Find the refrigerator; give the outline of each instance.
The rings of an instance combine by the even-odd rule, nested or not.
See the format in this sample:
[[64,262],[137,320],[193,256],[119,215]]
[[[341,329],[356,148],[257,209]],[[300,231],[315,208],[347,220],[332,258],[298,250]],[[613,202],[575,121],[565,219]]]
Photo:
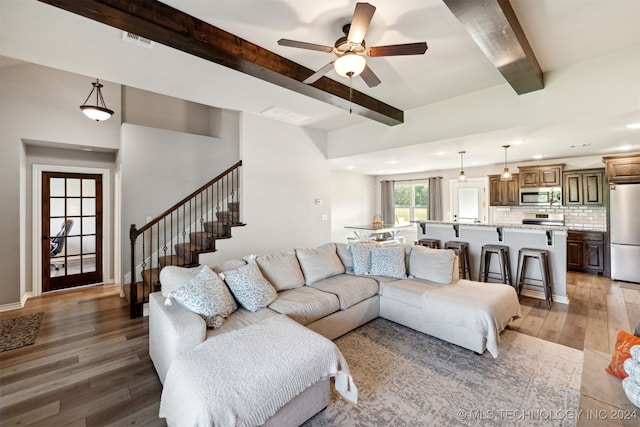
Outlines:
[[610,191],[610,239],[611,279],[617,280],[640,283],[640,183],[638,184],[617,184]]

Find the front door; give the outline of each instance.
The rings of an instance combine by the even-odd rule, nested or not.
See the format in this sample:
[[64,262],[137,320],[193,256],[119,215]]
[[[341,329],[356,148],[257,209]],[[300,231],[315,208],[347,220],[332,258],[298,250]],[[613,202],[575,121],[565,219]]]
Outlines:
[[43,292],[102,282],[102,175],[58,172],[42,172],[42,256]]

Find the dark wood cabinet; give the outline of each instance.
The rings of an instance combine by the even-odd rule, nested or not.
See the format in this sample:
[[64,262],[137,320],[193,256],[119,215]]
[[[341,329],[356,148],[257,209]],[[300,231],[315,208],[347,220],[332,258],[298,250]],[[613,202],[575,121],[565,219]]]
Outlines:
[[519,187],[547,187],[562,186],[562,174],[563,164],[556,164],[558,165],[532,166],[519,167]]
[[568,206],[573,205],[604,205],[604,169],[592,169],[586,170],[567,171],[563,172],[563,204]]
[[490,191],[490,206],[519,206],[519,183],[518,174],[513,174],[513,179],[510,181],[500,181],[500,175],[489,175]]
[[595,232],[569,231],[567,238],[567,270],[572,271],[577,271],[595,274],[603,274],[605,270],[605,265],[606,233],[602,232]]
[[640,154],[634,155],[602,157],[605,164],[607,178],[610,183],[640,183]]

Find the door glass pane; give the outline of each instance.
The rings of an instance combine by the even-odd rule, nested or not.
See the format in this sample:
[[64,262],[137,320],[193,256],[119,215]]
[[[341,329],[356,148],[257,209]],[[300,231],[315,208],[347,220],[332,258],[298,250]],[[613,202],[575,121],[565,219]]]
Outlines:
[[74,237],[68,237],[67,240],[67,247],[66,251],[68,256],[77,255],[81,254],[81,238],[78,236]]
[[50,199],[50,216],[65,216],[65,199],[61,198],[54,198]]
[[95,180],[91,179],[83,179],[82,182],[82,196],[85,197],[95,197]]
[[83,254],[95,253],[95,236],[85,236],[82,238],[83,244],[82,250]]
[[55,197],[64,197],[65,193],[65,179],[61,178],[51,178],[50,181],[50,193],[49,191],[50,196]]
[[81,214],[80,207],[80,203],[81,199],[79,198],[68,198],[67,201],[67,215],[70,216],[78,216]]
[[82,259],[82,272],[85,273],[91,272],[95,272],[96,270],[95,256],[83,256]]
[[82,219],[82,234],[84,235],[91,234],[95,234],[96,232],[96,226],[95,228],[96,221],[95,217],[85,217],[83,218]]
[[83,215],[94,215],[96,214],[95,205],[96,202],[94,198],[83,198],[82,201]]
[[67,197],[80,197],[81,193],[80,192],[80,179],[69,178],[68,180],[67,178]]
[[64,218],[51,218],[50,221],[50,235],[52,238],[58,234],[61,231],[62,225],[64,222]]
[[72,217],[74,218],[69,218],[69,219],[72,223],[67,233],[68,236],[79,235],[81,230],[80,227],[80,222],[81,218],[77,217]]

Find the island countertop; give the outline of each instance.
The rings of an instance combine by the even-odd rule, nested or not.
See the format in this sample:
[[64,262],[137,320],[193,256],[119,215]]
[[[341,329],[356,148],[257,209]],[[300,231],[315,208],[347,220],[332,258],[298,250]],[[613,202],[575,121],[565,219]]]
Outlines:
[[424,224],[427,225],[431,224],[446,225],[454,225],[476,227],[505,228],[520,229],[543,230],[549,230],[566,231],[570,228],[566,226],[548,225],[527,224],[511,223],[476,223],[458,222],[434,220],[428,220],[426,221],[416,221],[420,225]]

